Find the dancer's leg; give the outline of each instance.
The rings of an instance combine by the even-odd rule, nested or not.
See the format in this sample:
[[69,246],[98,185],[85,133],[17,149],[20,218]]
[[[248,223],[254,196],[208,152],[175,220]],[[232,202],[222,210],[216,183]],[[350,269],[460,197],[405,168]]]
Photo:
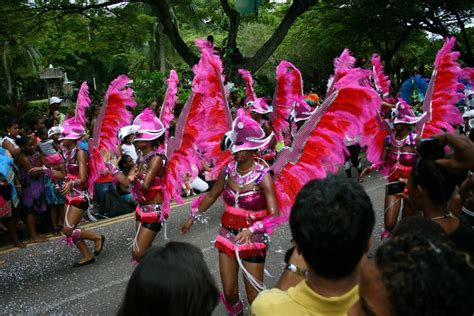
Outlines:
[[[263,282],[264,274],[264,263],[254,263],[243,261],[243,264],[247,271],[256,279],[261,282]],[[244,282],[246,290],[247,298],[247,299],[250,305],[251,304],[258,294],[258,291],[252,286],[248,280],[244,277]]]
[[397,224],[401,203],[401,197],[400,197],[396,195],[390,195],[386,194],[385,199],[385,212],[384,217],[385,229],[390,232],[394,229]]
[[82,231],[76,228],[77,225],[81,220],[83,216],[84,210],[77,208],[73,206],[69,206],[69,210],[67,211],[65,223],[62,230],[63,234],[69,237],[73,237],[76,245],[81,253],[83,258],[80,263],[88,261],[93,258],[92,254],[83,240],[81,241]]
[[[138,226],[139,230],[137,234],[136,245],[132,250],[132,257],[137,261],[139,261],[150,247],[151,247],[154,240],[159,230],[153,230],[146,227],[143,224]],[[151,224],[152,225],[160,225],[161,229],[161,223]]]
[[223,287],[224,296],[228,307],[232,307],[239,303],[238,275],[239,267],[236,258],[231,257],[223,253],[219,253],[219,264],[221,280]]

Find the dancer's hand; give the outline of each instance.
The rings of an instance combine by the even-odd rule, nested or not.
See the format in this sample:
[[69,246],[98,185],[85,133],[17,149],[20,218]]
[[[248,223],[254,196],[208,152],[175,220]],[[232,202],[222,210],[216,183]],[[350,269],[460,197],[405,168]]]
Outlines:
[[371,168],[369,167],[367,167],[361,172],[360,177],[361,179],[369,175],[371,171]]
[[104,148],[103,147],[100,151],[102,157],[104,162],[110,161],[112,157],[111,158],[111,153]]
[[194,222],[194,220],[190,218],[186,222],[181,225],[181,234],[187,234],[192,226]]
[[69,181],[65,183],[64,183],[60,193],[63,195],[67,194],[68,193],[72,190],[73,185],[73,181]]
[[250,244],[250,240],[252,236],[253,233],[248,229],[244,229],[237,235],[235,240],[236,240],[237,243],[242,244],[247,243],[245,244]]
[[43,172],[43,167],[33,167],[28,171],[28,175],[32,176],[36,176],[42,174]]
[[474,168],[474,145],[468,137],[464,135],[448,134],[444,134],[433,137],[439,140],[453,148],[454,154],[451,158],[439,159],[434,162],[440,166],[455,169],[461,170],[472,169]]
[[128,179],[130,182],[134,182],[137,177],[139,173],[138,168],[139,167],[135,166],[129,171],[128,175]]

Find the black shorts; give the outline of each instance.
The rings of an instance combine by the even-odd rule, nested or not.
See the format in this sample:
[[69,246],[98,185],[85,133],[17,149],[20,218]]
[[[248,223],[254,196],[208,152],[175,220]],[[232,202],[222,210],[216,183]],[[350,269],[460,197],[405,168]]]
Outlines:
[[157,233],[162,229],[162,223],[160,220],[159,222],[151,223],[141,223],[142,227],[144,227]]
[[398,181],[394,183],[390,183],[387,187],[387,194],[390,195],[395,195],[401,193],[403,193],[405,189],[405,184],[399,181]]

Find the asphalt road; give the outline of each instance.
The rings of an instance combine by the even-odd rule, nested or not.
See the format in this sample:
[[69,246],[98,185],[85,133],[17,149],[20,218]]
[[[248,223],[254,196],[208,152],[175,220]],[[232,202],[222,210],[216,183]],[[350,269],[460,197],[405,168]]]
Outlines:
[[[135,233],[133,216],[129,214],[124,216],[86,225],[95,232],[105,235],[107,239],[102,253],[95,264],[77,269],[72,268],[72,264],[80,259],[77,249],[70,249],[56,237],[45,243],[29,245],[26,249],[3,248],[0,252],[0,260],[6,260],[0,267],[1,288],[0,293],[0,314],[97,314],[114,315],[121,302],[128,279],[133,270],[130,260],[130,252],[129,245]],[[195,224],[190,233],[184,236],[179,234],[179,226],[189,215],[189,200],[183,206],[174,206],[168,224],[167,235],[170,240],[190,242],[201,248],[211,271],[220,287],[218,260],[217,252],[211,244],[216,234],[222,210],[222,202],[216,203],[208,212],[210,216],[209,224]],[[265,280],[267,287],[272,287],[276,283],[283,268],[283,256],[290,243],[290,231],[286,226],[277,230],[272,237],[272,246],[267,256],[266,267],[273,277]],[[373,201],[377,216],[373,247],[378,246],[383,225],[383,208],[384,180],[377,176],[365,179],[363,185]],[[155,245],[165,244],[162,231],[154,241]],[[215,310],[214,315],[226,315],[221,304]],[[241,293],[245,293],[241,283]]]

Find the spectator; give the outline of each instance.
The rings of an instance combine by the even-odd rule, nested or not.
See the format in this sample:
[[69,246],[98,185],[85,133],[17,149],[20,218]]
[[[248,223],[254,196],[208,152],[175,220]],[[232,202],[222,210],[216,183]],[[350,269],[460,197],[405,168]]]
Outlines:
[[434,221],[442,227],[453,243],[458,249],[474,255],[474,232],[464,215],[456,216],[448,209],[448,204],[458,183],[464,179],[466,175],[456,173],[446,168],[437,165],[432,161],[419,159],[416,163],[413,169],[408,182],[408,188],[410,201],[415,209],[421,210],[424,217]]
[[151,315],[155,314],[179,316],[189,315],[204,316],[210,316],[218,303],[218,290],[201,253],[200,249],[190,244],[179,242],[169,242],[163,247],[156,247],[150,248],[133,273],[128,283],[124,299],[118,312],[119,316],[130,315]]
[[121,160],[116,159],[112,159],[113,155],[109,152],[102,150],[101,154],[102,154],[104,161],[107,161],[107,165],[111,173],[115,178],[117,182],[116,190],[115,190],[120,197],[120,199],[126,203],[130,206],[136,206],[136,202],[133,198],[131,192],[131,183],[135,180],[138,173],[138,168],[131,157],[126,154],[122,155]]
[[432,239],[441,240],[448,243],[449,239],[441,226],[435,223],[435,222],[423,217],[414,216],[410,216],[402,219],[394,229],[391,237],[392,239],[396,237],[409,235],[412,236],[418,236],[429,237]]
[[45,128],[45,122],[44,118],[40,117],[36,117],[31,121],[30,130],[31,130],[33,134],[30,136],[34,136],[36,138],[36,142],[39,143],[41,140],[39,133],[38,133],[40,129]]
[[0,148],[0,219],[5,226],[9,234],[10,239],[15,247],[23,248],[27,245],[19,241],[16,230],[16,217],[12,206],[18,202],[17,190],[17,185],[15,185],[14,164],[11,157],[5,149]]
[[[53,235],[59,235],[63,225],[61,220],[64,218],[65,214],[64,206],[65,200],[64,196],[60,192],[62,183],[59,179],[55,178],[50,174],[44,174],[44,183],[46,203],[49,209]],[[57,146],[52,136],[55,135],[59,136],[60,130],[59,128],[53,128],[48,131],[47,131],[45,127],[39,129],[37,133],[41,140],[38,146],[42,154],[44,160],[48,166],[65,173],[64,161],[60,153],[58,152],[59,146]]]
[[36,228],[37,213],[42,213],[46,211],[46,205],[44,195],[44,184],[43,175],[34,175],[29,172],[36,167],[42,167],[41,159],[35,150],[36,144],[35,139],[27,136],[22,136],[18,140],[18,144],[21,149],[18,159],[18,163],[20,171],[23,190],[22,202],[23,212],[26,217],[27,224],[30,234],[30,242],[41,242],[45,241],[45,237],[38,234]]
[[57,120],[58,125],[59,124],[63,122],[65,118],[65,115],[60,112],[61,106],[61,104],[63,100],[57,97],[54,96],[49,99],[49,117],[55,119],[53,120]]
[[373,259],[364,258],[361,265],[360,291],[360,300],[351,309],[349,316],[370,315],[417,316],[423,315],[438,316],[450,315],[465,316],[474,314],[474,301],[471,296],[474,291],[474,271],[470,258],[463,253],[456,252],[446,243],[419,235],[417,236],[398,236],[379,247]]
[[121,154],[126,155],[127,155],[132,158],[134,164],[135,162],[136,164],[138,158],[136,150],[134,144],[133,146],[134,135],[138,130],[139,126],[133,125],[129,125],[131,126],[126,126],[120,129],[119,136],[121,143],[120,150]]
[[17,138],[19,135],[20,129],[20,125],[18,121],[14,119],[8,119],[7,124],[7,136],[5,136],[2,140],[2,147],[9,151],[10,154],[15,158],[19,155],[20,151],[20,147],[16,144]]
[[[317,315],[322,314],[345,315],[349,309],[357,300],[358,293],[359,263],[362,257],[369,250],[369,241],[374,225],[375,217],[371,202],[361,185],[350,180],[334,176],[321,180],[313,180],[306,184],[298,195],[290,216],[290,226],[295,244],[296,252],[301,254],[307,266],[307,278],[285,292],[278,289],[272,289],[261,292],[252,304],[252,315]],[[296,266],[286,266],[289,270],[299,272]]]

